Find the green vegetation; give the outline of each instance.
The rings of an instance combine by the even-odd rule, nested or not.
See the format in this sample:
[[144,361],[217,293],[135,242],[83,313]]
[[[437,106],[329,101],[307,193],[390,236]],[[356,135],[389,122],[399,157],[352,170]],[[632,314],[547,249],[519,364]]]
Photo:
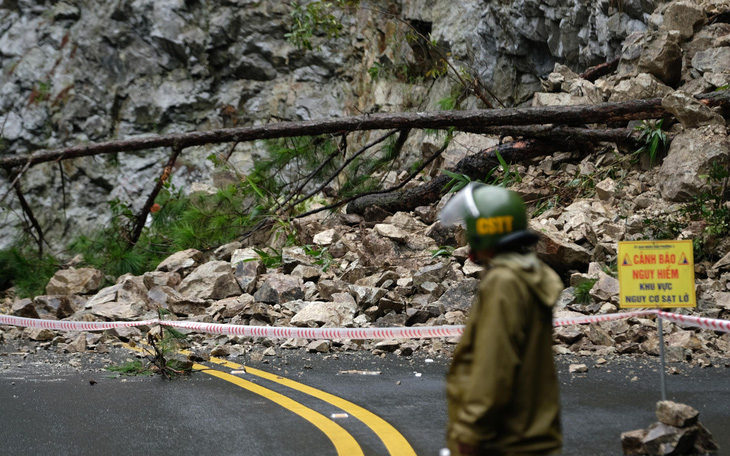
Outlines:
[[[143,346],[144,360],[132,360],[119,365],[106,366],[106,370],[124,375],[150,375],[159,374],[169,379],[182,375],[186,375],[192,373],[192,362],[172,357],[186,344],[186,336],[175,329],[164,325],[161,325],[147,334],[147,345]],[[160,319],[169,312],[161,308],[158,312]]]
[[298,48],[312,50],[313,48],[311,40],[315,35],[321,35],[330,38],[334,38],[338,37],[343,28],[341,21],[333,14],[335,7],[345,7],[358,5],[359,1],[345,0],[333,0],[332,2],[318,1],[310,2],[305,7],[295,2],[291,4],[292,10],[291,14],[292,24],[291,31],[285,35],[288,41]]
[[[137,242],[132,244],[132,234],[138,221],[138,214],[126,202],[116,199],[109,203],[111,220],[95,232],[75,238],[69,245],[67,255],[82,254],[84,266],[92,266],[114,277],[128,273],[139,275],[156,267],[163,259],[177,251],[193,248],[205,251],[241,238],[258,229],[270,230],[274,237],[270,246],[257,251],[268,267],[281,265],[281,249],[285,246],[300,245],[297,234],[289,218],[310,209],[313,201],[310,194],[314,186],[338,176],[341,187],[339,196],[353,195],[364,190],[377,188],[380,183],[374,175],[386,170],[398,153],[395,137],[385,141],[381,147],[367,150],[355,157],[347,160],[336,137],[323,136],[294,138],[267,141],[269,159],[258,160],[248,175],[240,174],[222,158],[214,155],[209,158],[217,168],[233,176],[233,183],[212,193],[198,193],[189,195],[167,182],[157,196],[152,212]],[[32,250],[33,242],[19,242],[17,247],[0,252],[0,284],[4,289],[14,285],[19,296],[33,296],[43,293],[48,280],[57,270],[58,262],[48,255],[40,258]],[[314,258],[314,263],[326,268],[333,262],[328,250],[305,246],[305,252]],[[327,202],[321,198],[315,202]]]
[[31,94],[28,101],[28,104],[31,105],[43,102],[49,100],[50,96],[50,92],[51,86],[50,82],[46,81],[38,81],[36,85],[32,88]]
[[440,246],[438,249],[430,250],[432,259],[439,257],[450,257],[455,249],[453,246]]
[[242,186],[230,186],[212,195],[199,194],[188,196],[168,185],[157,197],[159,211],[153,214],[151,224],[143,230],[142,235],[135,245],[130,245],[130,234],[136,220],[135,214],[128,205],[118,200],[110,201],[112,216],[108,225],[92,235],[78,237],[68,246],[71,253],[82,254],[86,263],[116,277],[126,273],[137,275],[154,268],[163,259],[176,251],[191,248],[205,250],[232,241],[261,217],[261,207],[249,207],[245,204],[247,196]]
[[675,212],[662,214],[656,217],[644,221],[647,227],[647,233],[645,237],[650,240],[675,239],[693,223],[701,228],[701,232],[693,238],[694,246],[694,257],[695,261],[707,260],[712,261],[717,260],[725,252],[718,252],[714,249],[722,239],[730,235],[730,208],[727,203],[728,181],[730,177],[730,171],[720,163],[713,162],[707,175],[703,176],[707,182],[706,190],[696,196],[689,202],[684,204]]
[[663,119],[660,120],[644,121],[633,129],[641,133],[638,140],[644,144],[644,145],[635,152],[637,155],[648,154],[650,158],[650,162],[654,164],[658,153],[666,148],[667,144],[667,136],[662,129]]
[[319,247],[311,245],[304,245],[303,248],[306,255],[311,256],[315,260],[313,263],[322,267],[322,271],[326,272],[331,265],[334,259],[330,252],[328,251],[328,247]]
[[588,281],[582,282],[574,287],[574,295],[577,303],[582,304],[589,304],[591,299],[590,292],[597,281],[597,279],[589,279]]
[[[508,187],[522,180],[517,171],[513,169],[511,165],[507,163],[499,152],[495,149],[495,153],[500,165],[492,168],[482,180],[478,180],[478,182],[505,187]],[[446,170],[441,170],[451,179],[445,186],[449,193],[458,191],[473,181],[471,178],[465,174],[456,173]]]
[[148,376],[154,374],[153,370],[150,367],[150,365],[144,363],[140,360],[131,360],[123,363],[119,365],[114,365],[105,367],[105,370],[123,375],[134,376],[144,375]]
[[4,250],[0,250],[0,291],[14,286],[19,297],[29,297],[44,294],[46,285],[57,269],[58,265],[55,259],[47,254],[39,258],[38,254],[28,247],[31,243],[21,241],[11,248]]

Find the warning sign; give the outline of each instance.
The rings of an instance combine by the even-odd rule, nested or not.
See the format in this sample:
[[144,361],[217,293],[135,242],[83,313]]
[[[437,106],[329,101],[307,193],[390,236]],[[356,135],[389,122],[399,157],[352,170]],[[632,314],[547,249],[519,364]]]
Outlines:
[[693,247],[691,239],[682,241],[651,241],[619,242],[618,253],[618,267],[620,290],[620,308],[634,307],[696,307],[693,258]]

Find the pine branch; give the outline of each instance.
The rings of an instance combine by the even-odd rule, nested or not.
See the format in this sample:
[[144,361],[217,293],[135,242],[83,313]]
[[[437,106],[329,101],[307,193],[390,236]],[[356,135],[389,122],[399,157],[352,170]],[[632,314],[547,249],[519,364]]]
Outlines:
[[20,186],[20,182],[16,179],[14,185],[16,195],[23,211],[28,218],[33,228],[35,229],[37,236],[33,236],[38,246],[38,255],[41,259],[43,252],[43,244],[45,241],[43,231],[37,219],[36,219],[30,206],[25,198]]
[[[41,150],[28,155],[14,155],[0,159],[0,168],[10,169],[24,164],[30,166],[44,162],[113,153],[137,151],[162,147],[178,146],[183,148],[211,144],[324,134],[343,134],[347,132],[415,128],[447,129],[452,127],[457,130],[484,127],[549,124],[554,125],[581,125],[595,123],[611,123],[663,118],[672,115],[661,106],[661,98],[614,103],[603,103],[594,105],[556,106],[458,111],[419,112],[405,113],[383,113],[319,120],[282,122],[263,125],[143,137],[76,146],[59,150]],[[730,90],[716,93],[696,95],[697,99],[712,106],[730,106]]]
[[178,146],[174,146],[171,154],[161,176],[157,181],[152,191],[148,197],[141,211],[136,217],[134,228],[130,240],[130,245],[135,245],[140,237],[146,221],[147,216],[151,209],[157,196],[170,175],[173,167],[178,157],[182,152],[182,147]]
[[397,130],[393,130],[364,146],[354,154],[347,160],[317,188],[289,205],[287,210],[314,196],[321,191],[333,180],[356,158],[361,155],[372,147],[383,141],[397,132]]

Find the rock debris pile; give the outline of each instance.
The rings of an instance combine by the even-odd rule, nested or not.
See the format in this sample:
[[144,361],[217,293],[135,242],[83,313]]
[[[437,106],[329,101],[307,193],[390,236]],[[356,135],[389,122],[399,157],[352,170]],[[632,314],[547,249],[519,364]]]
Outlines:
[[[26,317],[83,320],[134,320],[158,317],[158,308],[170,312],[166,318],[231,324],[315,327],[374,327],[463,324],[477,288],[480,267],[469,260],[461,230],[446,230],[435,219],[446,198],[437,204],[391,214],[375,208],[362,216],[351,214],[314,215],[293,221],[299,246],[282,246],[270,241],[249,245],[234,242],[209,252],[188,250],[176,253],[142,276],[112,278],[114,284],[103,288],[104,274],[88,268],[60,270],[47,286],[46,295],[24,300],[8,295],[0,305],[0,311]],[[533,106],[585,104],[659,97],[677,120],[668,131],[673,141],[659,167],[640,160],[616,143],[591,151],[566,151],[513,166],[519,178],[510,186],[527,200],[532,212],[531,227],[540,234],[537,253],[560,273],[568,285],[554,313],[557,318],[618,312],[618,285],[614,269],[618,241],[643,239],[655,233],[662,214],[677,212],[680,205],[705,192],[718,190],[705,178],[711,166],[730,166],[730,140],[723,111],[696,101],[693,95],[715,91],[730,84],[730,25],[724,21],[730,6],[720,2],[673,1],[662,5],[624,42],[616,72],[590,81],[582,78],[565,66],[557,63],[533,99]],[[556,351],[561,354],[612,356],[658,354],[658,337],[654,318],[631,318],[589,325],[562,327],[555,330]],[[391,352],[405,356],[423,351],[429,354],[448,352],[455,340],[318,341],[253,339],[191,334],[191,343],[230,356],[264,348],[268,354],[295,347],[317,352],[367,349],[376,354]],[[714,318],[730,318],[730,239],[714,239],[713,251],[720,261],[696,263],[698,309],[680,310]],[[730,335],[707,330],[686,329],[666,324],[667,355],[670,362],[686,361],[703,366],[725,366],[730,348]],[[111,341],[141,338],[142,330],[135,328],[111,330],[104,333],[73,334],[43,330],[0,327],[0,339],[29,339],[61,351],[103,350]],[[458,132],[443,155],[444,168],[468,154],[486,147],[484,136]],[[575,290],[588,281],[595,281],[587,303],[578,303]],[[703,232],[703,222],[696,222],[678,236],[689,240]],[[403,173],[391,172],[383,180],[396,182]],[[276,257],[256,253],[275,246]]]
[[667,401],[659,401],[657,405],[656,413],[658,420],[647,429],[640,429],[623,433],[621,436],[623,452],[627,455],[683,455],[706,454],[714,452],[719,449],[711,434],[698,420],[699,412],[689,405]]
[[[477,289],[481,267],[470,261],[460,228],[445,230],[435,218],[436,208],[422,207],[412,213],[400,212],[374,223],[352,215],[313,216],[295,223],[303,245],[314,247],[284,246],[277,264],[267,265],[255,249],[236,242],[206,253],[191,249],[176,253],[142,276],[121,275],[113,285],[102,288],[103,273],[90,268],[70,268],[59,271],[47,285],[48,294],[31,299],[5,298],[2,311],[23,317],[93,321],[130,321],[157,318],[159,308],[167,311],[165,318],[239,325],[321,327],[376,327],[463,324]],[[286,349],[300,348],[313,352],[333,352],[367,349],[376,354],[391,352],[400,355],[448,353],[455,340],[407,340],[333,341],[283,340],[190,334],[192,346],[224,357],[264,350],[272,356]],[[655,321],[650,318],[633,318],[587,325],[558,327],[555,332],[556,353],[607,357],[631,354],[658,355],[658,340]],[[667,355],[670,362],[688,361],[704,366],[725,366],[730,348],[730,335],[704,330],[686,329],[666,324]],[[555,311],[556,318],[617,312],[618,283],[604,264],[592,261],[586,249],[588,273],[563,274],[573,285],[592,278],[597,279],[587,304],[576,303],[574,287],[567,287]],[[144,328],[113,329],[100,333],[69,333],[40,329],[1,327],[0,333],[5,339],[25,338],[62,352],[101,350],[118,340],[141,340]],[[718,279],[697,282],[702,315],[730,318],[730,274],[721,264],[714,270]],[[568,207],[557,219],[542,214],[533,223],[546,221],[555,226],[575,227],[560,234],[563,239],[582,228],[600,229],[600,223],[592,223],[584,208],[604,208],[600,200],[581,200]],[[545,242],[538,243],[538,254],[551,262],[566,263],[573,253],[567,240],[556,250],[544,251]],[[440,250],[452,253],[442,256],[433,254]],[[565,221],[580,219],[582,224]]]

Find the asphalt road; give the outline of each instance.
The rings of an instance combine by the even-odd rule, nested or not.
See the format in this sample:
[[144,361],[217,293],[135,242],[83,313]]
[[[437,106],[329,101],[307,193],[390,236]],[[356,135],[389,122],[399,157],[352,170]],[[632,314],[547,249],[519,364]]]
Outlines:
[[[199,372],[188,378],[169,382],[156,377],[110,377],[108,373],[83,362],[80,369],[12,355],[0,356],[0,440],[3,454],[20,455],[136,454],[311,455],[337,455],[333,442],[312,423],[261,396],[239,386]],[[449,358],[424,359],[382,358],[363,353],[333,357],[291,351],[280,358],[267,358],[268,363],[235,361],[330,393],[367,409],[394,426],[418,455],[437,455],[443,446],[446,415],[444,380]],[[621,455],[620,434],[624,431],[646,427],[655,420],[654,405],[660,397],[657,361],[625,357],[597,367],[591,358],[562,358],[558,358],[563,406],[564,455]],[[715,436],[722,448],[730,449],[730,417],[725,400],[730,392],[729,371],[725,368],[697,368],[678,366],[682,374],[667,376],[668,398],[689,404],[700,410],[700,420]],[[333,405],[247,372],[236,376],[286,396],[337,423],[355,439],[365,455],[388,455],[383,439],[361,421]],[[590,370],[584,374],[569,374],[568,365],[575,361],[586,363]],[[362,372],[380,372],[376,375],[366,375]],[[230,372],[228,368],[217,366],[221,371]]]

